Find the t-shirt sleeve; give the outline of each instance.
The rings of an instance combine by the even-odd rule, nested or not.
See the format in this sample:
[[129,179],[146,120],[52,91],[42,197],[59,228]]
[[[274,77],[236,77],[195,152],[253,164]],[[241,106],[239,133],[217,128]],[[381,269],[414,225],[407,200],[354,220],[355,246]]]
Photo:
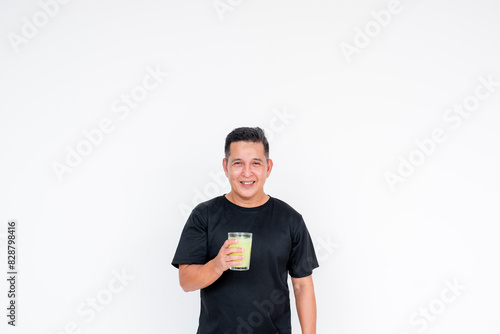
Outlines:
[[292,248],[290,257],[287,266],[291,277],[298,278],[305,277],[311,275],[314,269],[319,266],[312,241],[304,221],[301,216],[299,222],[293,226],[291,231],[292,241]]
[[202,214],[197,210],[193,210],[186,223],[183,229],[177,249],[171,264],[178,269],[180,264],[206,264],[208,255],[207,246],[207,231],[206,218],[204,219]]

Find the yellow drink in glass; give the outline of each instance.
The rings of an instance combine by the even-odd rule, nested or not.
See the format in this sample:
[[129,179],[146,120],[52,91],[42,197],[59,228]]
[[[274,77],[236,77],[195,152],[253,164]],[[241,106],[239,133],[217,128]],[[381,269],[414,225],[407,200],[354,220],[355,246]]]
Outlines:
[[239,243],[228,246],[230,247],[243,248],[245,252],[241,253],[233,253],[230,255],[243,255],[246,257],[242,261],[241,265],[230,267],[231,271],[232,270],[242,271],[249,270],[250,266],[251,251],[252,241],[252,233],[244,232],[228,232],[228,239],[237,239]]

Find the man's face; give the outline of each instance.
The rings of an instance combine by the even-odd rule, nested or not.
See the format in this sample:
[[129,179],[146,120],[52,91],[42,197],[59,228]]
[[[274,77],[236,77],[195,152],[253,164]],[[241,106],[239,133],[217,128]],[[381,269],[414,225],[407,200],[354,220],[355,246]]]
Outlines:
[[223,160],[223,165],[225,173],[229,180],[231,187],[231,195],[236,204],[249,206],[262,204],[263,199],[268,197],[266,196],[263,189],[266,179],[270,174],[272,167],[272,161],[266,159],[263,143],[258,143],[243,141],[239,141],[230,143],[230,154],[228,158]]

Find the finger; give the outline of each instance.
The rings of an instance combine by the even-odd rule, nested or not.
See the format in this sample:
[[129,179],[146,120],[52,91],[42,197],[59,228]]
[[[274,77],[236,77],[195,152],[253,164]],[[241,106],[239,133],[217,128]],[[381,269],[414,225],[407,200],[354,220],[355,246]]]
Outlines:
[[238,243],[238,239],[228,239],[227,241],[229,245],[236,244]]
[[243,248],[229,247],[226,250],[226,255],[227,255],[235,253],[244,253],[244,249]]
[[243,255],[232,255],[227,257],[228,261],[231,262],[240,261],[244,259],[246,257]]
[[227,239],[224,243],[222,247],[220,248],[228,248],[230,245],[238,243],[238,240],[236,239]]
[[232,261],[230,262],[229,262],[226,264],[228,268],[242,265],[243,262],[241,261]]

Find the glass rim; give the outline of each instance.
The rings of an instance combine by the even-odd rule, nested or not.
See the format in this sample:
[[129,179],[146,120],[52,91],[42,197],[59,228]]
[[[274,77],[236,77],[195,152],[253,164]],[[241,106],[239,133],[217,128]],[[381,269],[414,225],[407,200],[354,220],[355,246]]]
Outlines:
[[228,236],[229,238],[240,237],[252,237],[253,235],[253,233],[249,232],[228,232]]

